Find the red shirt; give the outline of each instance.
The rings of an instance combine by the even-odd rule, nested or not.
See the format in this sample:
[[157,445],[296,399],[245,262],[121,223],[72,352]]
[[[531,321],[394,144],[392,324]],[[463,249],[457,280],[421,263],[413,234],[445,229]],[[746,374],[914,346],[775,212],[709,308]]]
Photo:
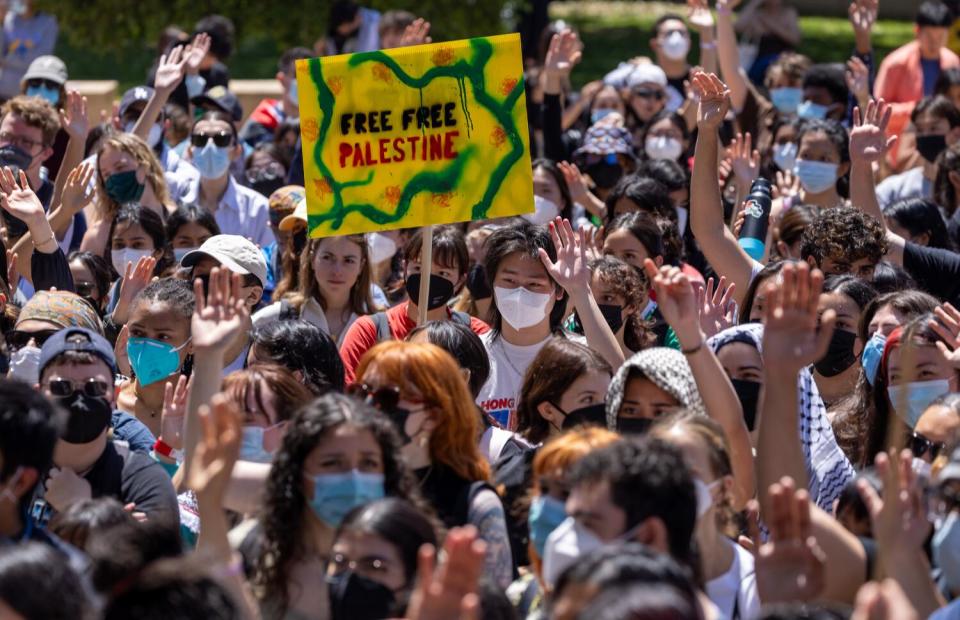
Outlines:
[[[370,316],[364,316],[356,320],[346,333],[340,349],[340,354],[345,367],[345,377],[347,386],[354,383],[356,371],[364,354],[378,343],[376,326]],[[416,326],[416,321],[410,319],[408,315],[409,300],[387,310],[386,315],[392,338],[403,341]],[[483,321],[471,316],[470,321],[471,330],[478,335],[489,332],[491,328]]]

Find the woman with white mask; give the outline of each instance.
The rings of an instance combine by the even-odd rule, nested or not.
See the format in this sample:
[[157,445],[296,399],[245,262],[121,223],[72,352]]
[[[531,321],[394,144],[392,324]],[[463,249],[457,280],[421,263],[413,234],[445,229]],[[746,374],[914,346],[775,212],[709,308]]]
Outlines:
[[[547,225],[558,216],[576,222],[573,212],[574,204],[568,187],[562,172],[552,160],[540,158],[533,162],[534,213],[522,215],[524,218],[534,224]],[[583,209],[580,209],[582,218]]]

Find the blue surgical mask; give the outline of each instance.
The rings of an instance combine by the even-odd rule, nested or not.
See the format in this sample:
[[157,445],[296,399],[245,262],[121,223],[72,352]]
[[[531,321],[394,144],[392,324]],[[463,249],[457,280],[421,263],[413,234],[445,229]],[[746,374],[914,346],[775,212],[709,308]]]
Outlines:
[[178,347],[158,340],[147,338],[132,338],[128,339],[127,350],[129,361],[139,383],[143,387],[167,378],[181,368],[179,353],[189,343],[190,339]]
[[784,114],[792,114],[796,113],[801,103],[803,96],[802,88],[792,87],[785,87],[783,88],[775,88],[770,91],[771,101],[778,111]]
[[611,113],[616,111],[612,109],[606,108],[604,109],[593,109],[591,112],[591,124],[595,124],[603,119]]
[[230,165],[229,149],[232,147],[218,147],[213,143],[213,138],[209,138],[207,144],[201,149],[193,151],[193,162],[200,172],[202,177],[208,179],[216,179],[222,177],[227,171]]
[[864,348],[861,358],[861,364],[864,370],[865,376],[870,386],[874,385],[886,342],[886,336],[878,332],[871,337]]
[[814,103],[808,100],[801,102],[797,108],[797,115],[801,118],[807,120],[824,120],[827,116],[830,107]]
[[298,95],[298,84],[295,77],[291,82],[288,96],[291,101],[295,102],[299,102]]
[[55,107],[59,103],[60,95],[59,89],[50,88],[44,85],[38,86],[28,86],[26,90],[26,95],[30,97],[40,97]]
[[329,526],[335,528],[339,526],[345,516],[355,508],[385,497],[383,473],[364,473],[354,469],[346,473],[324,474],[313,477],[314,487],[313,497],[309,502],[311,508],[319,519]]
[[932,554],[934,562],[940,569],[948,587],[952,593],[960,591],[960,513],[954,511],[945,519],[935,533],[932,540]]
[[796,160],[798,152],[798,145],[791,142],[787,142],[773,146],[773,160],[776,165],[781,171],[792,172],[796,165]]
[[801,185],[806,192],[812,194],[819,194],[824,192],[835,186],[837,179],[838,164],[827,162],[821,162],[798,159],[796,163],[795,172],[799,179]]
[[240,460],[261,463],[271,463],[273,459],[273,453],[266,450],[264,446],[264,438],[265,432],[279,426],[279,424],[267,428],[258,426],[244,426],[242,429],[242,437],[239,458]]
[[528,522],[530,538],[538,555],[543,559],[547,539],[552,532],[567,518],[564,503],[548,495],[539,495],[532,502],[528,517]]
[[180,263],[186,254],[197,249],[199,249],[195,247],[191,248],[173,248],[173,252],[177,263]]
[[[951,391],[949,379],[939,379],[926,381],[917,381],[899,385],[888,386],[887,393],[891,406],[906,424],[913,429],[927,407],[934,399]],[[907,410],[902,412],[896,408],[905,402]]]

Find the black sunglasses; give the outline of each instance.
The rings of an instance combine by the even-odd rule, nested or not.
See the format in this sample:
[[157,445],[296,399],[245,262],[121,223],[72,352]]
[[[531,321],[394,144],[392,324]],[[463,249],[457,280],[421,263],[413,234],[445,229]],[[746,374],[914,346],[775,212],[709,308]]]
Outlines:
[[96,284],[92,282],[79,281],[75,281],[74,285],[76,294],[82,297],[88,297],[92,298],[96,296],[98,292],[98,289]]
[[638,89],[634,89],[632,92],[633,95],[638,97],[647,99],[652,98],[658,101],[662,100],[665,96],[663,92],[659,90],[651,89],[645,89],[642,88]]
[[56,90],[60,90],[61,86],[60,84],[54,81],[46,79],[40,78],[32,78],[26,81],[27,87],[46,87],[50,89]]
[[100,380],[90,378],[84,382],[80,381],[75,382],[68,379],[53,379],[46,385],[53,396],[62,397],[70,396],[75,392],[81,392],[90,397],[101,397],[105,396],[110,388],[109,384]]
[[205,147],[210,139],[212,139],[215,145],[222,148],[225,147],[230,146],[233,140],[233,135],[229,132],[223,131],[216,134],[209,134],[199,133],[191,135],[191,142],[194,147],[199,148]]
[[397,408],[400,398],[400,389],[394,386],[386,386],[374,389],[365,384],[353,384],[346,389],[347,394],[355,397],[369,404],[382,411],[391,411]]
[[35,332],[28,332],[17,330],[12,330],[5,334],[5,340],[9,351],[12,352],[27,346],[32,338],[38,347],[42,347],[48,339],[60,330],[55,329],[43,330]]
[[942,451],[946,449],[946,444],[943,442],[935,442],[915,431],[912,431],[907,438],[907,444],[915,458],[921,459],[928,452],[930,452],[931,460],[935,460]]

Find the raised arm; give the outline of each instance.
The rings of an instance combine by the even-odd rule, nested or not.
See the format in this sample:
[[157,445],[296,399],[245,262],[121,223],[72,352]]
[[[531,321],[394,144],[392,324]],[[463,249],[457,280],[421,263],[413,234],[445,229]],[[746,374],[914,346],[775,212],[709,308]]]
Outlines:
[[[133,133],[145,141],[149,140],[150,128],[157,122],[168,99],[184,77],[185,68],[194,48],[190,46],[177,46],[168,54],[161,55],[154,79],[154,92],[133,128]],[[197,40],[199,41],[201,37],[206,35],[198,35]]]
[[[4,167],[0,173],[0,207],[9,214],[21,220],[27,225],[30,237],[29,244],[39,252],[50,255],[57,253],[62,254],[49,221],[37,196],[29,186],[25,173],[21,169],[18,180],[9,167]],[[32,282],[32,275],[30,267],[30,261],[15,253],[20,270],[21,275]],[[72,280],[70,286],[65,288],[72,291]],[[16,287],[15,281],[10,287]]]
[[719,138],[718,129],[730,106],[729,92],[724,84],[713,74],[699,73],[693,76],[693,90],[700,98],[698,117],[698,132],[691,185],[690,214],[690,225],[695,237],[708,260],[719,275],[726,276],[729,281],[737,285],[737,300],[740,304],[751,281],[756,262],[747,255],[724,222],[718,171]]
[[714,73],[718,72],[717,47],[714,30],[714,20],[708,4],[707,0],[687,0],[688,9],[687,20],[698,32],[700,44],[700,54],[699,63],[701,68],[708,73]]
[[694,377],[708,416],[721,425],[730,447],[731,464],[736,483],[734,509],[741,510],[754,495],[755,489],[754,465],[749,433],[744,420],[741,403],[722,366],[710,347],[704,345],[706,338],[701,329],[699,307],[697,296],[687,276],[676,267],[666,266],[659,268],[648,258],[644,264],[645,271],[656,293],[658,306],[664,318],[675,332]]
[[716,36],[717,52],[721,75],[729,88],[731,101],[735,111],[742,110],[748,93],[748,79],[740,64],[739,52],[736,34],[733,23],[733,9],[738,5],[740,0],[717,0]]
[[562,140],[563,129],[562,125],[563,109],[562,87],[568,80],[573,67],[580,62],[582,55],[577,34],[568,29],[553,35],[550,42],[543,68],[544,118],[543,134],[545,155],[556,162],[565,158]]
[[[84,159],[86,143],[89,127],[87,99],[78,92],[72,90],[67,93],[64,109],[59,110],[61,125],[67,133],[69,137],[68,145],[54,184],[54,192],[50,205],[59,204],[65,187],[69,181],[71,173]],[[70,223],[68,219],[66,226],[61,228],[53,227],[58,239],[62,239],[66,233]]]

